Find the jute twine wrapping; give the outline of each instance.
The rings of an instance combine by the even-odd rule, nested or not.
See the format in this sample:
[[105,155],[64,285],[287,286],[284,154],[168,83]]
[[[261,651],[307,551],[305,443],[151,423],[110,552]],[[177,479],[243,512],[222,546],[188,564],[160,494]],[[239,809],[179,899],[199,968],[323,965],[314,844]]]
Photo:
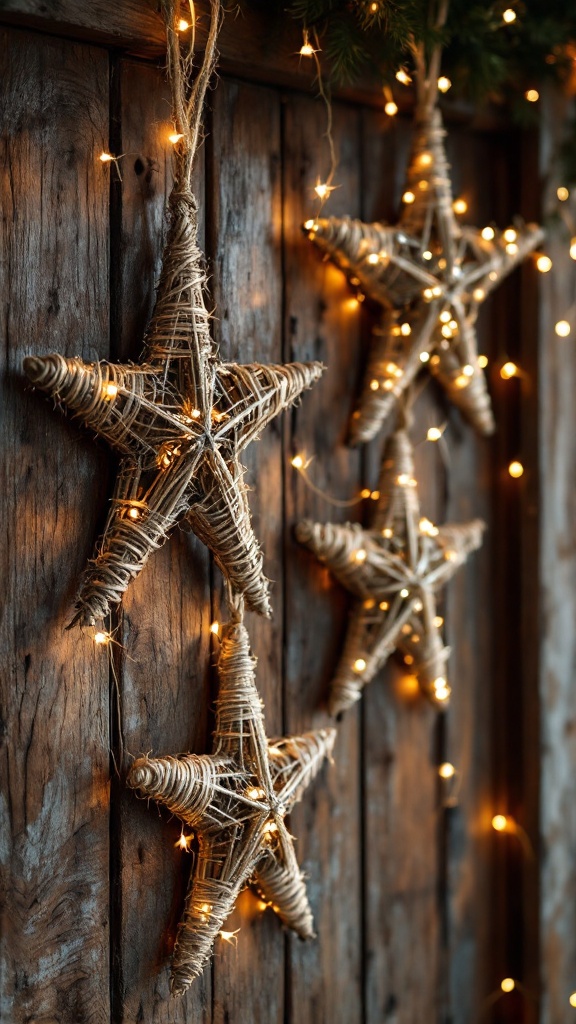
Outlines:
[[205,301],[206,271],[197,240],[198,223],[197,204],[190,185],[192,165],[201,129],[201,115],[206,87],[213,68],[220,11],[219,0],[211,0],[211,27],[202,66],[192,84],[192,54],[182,54],[175,24],[179,8],[173,0],[164,0],[175,127],[184,136],[175,148],[175,182],[169,201],[170,221],[154,311],[147,332],[141,364],[89,363],[56,355],[27,358],[23,364],[28,377],[122,455],[111,507],[104,533],[81,581],[74,620],[93,625],[120,601],[130,581],[140,572],[152,551],[162,545],[176,524],[185,522],[210,547],[222,572],[251,608],[268,616],[270,608],[262,554],[252,528],[239,454],[275,416],[284,410],[318,379],[323,369],[320,363],[263,366],[227,364],[218,360],[210,334],[210,320]]
[[251,881],[265,900],[273,907],[284,923],[305,939],[313,936],[313,923],[304,883],[284,819],[330,755],[336,734],[334,729],[323,729],[291,738],[270,740],[266,738],[262,704],[255,685],[255,660],[250,654],[248,633],[240,620],[224,625],[218,669],[221,686],[217,702],[213,754],[137,759],[129,772],[128,785],[164,805],[198,834],[199,851],[189,886],[184,914],[179,927],[173,960],[171,988],[174,994],[181,994],[202,971],[211,953],[213,942],[232,909],[241,890]]
[[449,652],[443,643],[436,615],[436,594],[466,560],[469,553],[479,547],[485,526],[480,520],[437,528],[421,516],[414,471],[412,446],[406,431],[402,428],[387,440],[379,486],[380,494],[372,528],[366,531],[358,524],[323,524],[304,521],[297,525],[297,538],[325,563],[339,582],[355,596],[343,652],[331,687],[330,712],[336,716],[360,698],[363,687],[370,682],[396,648],[413,661],[411,670],[417,677],[423,691],[439,706],[446,707],[450,690],[445,678],[445,665]]
[[[397,227],[345,218],[320,218],[304,228],[307,235],[326,256],[335,262],[368,297],[385,308],[381,323],[375,331],[363,389],[350,428],[351,443],[365,442],[373,438],[425,362],[461,412],[480,434],[489,435],[495,427],[483,369],[479,367],[475,326],[479,307],[489,293],[540,243],[544,233],[536,224],[517,228],[516,251],[509,251],[502,232],[495,230],[493,239],[484,239],[478,229],[460,226],[454,213],[452,191],[444,145],[445,134],[439,110],[424,102],[417,112],[413,146],[407,174],[406,191],[413,194],[415,201],[405,204]],[[446,336],[448,322],[451,335]]]

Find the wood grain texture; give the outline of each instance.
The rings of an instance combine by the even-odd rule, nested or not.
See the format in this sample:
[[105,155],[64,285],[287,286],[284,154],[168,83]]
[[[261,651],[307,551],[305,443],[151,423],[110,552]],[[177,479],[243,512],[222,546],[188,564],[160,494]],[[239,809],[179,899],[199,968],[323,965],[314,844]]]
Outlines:
[[[352,388],[357,374],[360,338],[358,310],[350,310],[348,288],[342,274],[328,263],[323,263],[300,231],[302,222],[316,212],[313,187],[326,164],[326,151],[323,146],[324,112],[317,103],[288,96],[284,114],[284,238],[286,358],[323,360],[329,369],[293,415],[287,446],[288,460],[296,451],[315,458],[308,470],[316,485],[338,500],[357,496],[361,485],[359,453],[343,446],[353,399]],[[362,1020],[362,868],[360,842],[360,781],[359,710],[353,708],[341,722],[335,748],[335,765],[327,768],[292,816],[292,830],[298,838],[297,853],[306,873],[318,940],[308,944],[289,938],[288,995],[291,1021],[307,1024],[355,1024]],[[285,726],[292,733],[328,722],[322,706],[338,658],[346,619],[347,597],[322,568],[294,541],[290,530],[300,518],[331,519],[357,518],[358,508],[336,509],[310,492],[288,461],[286,467],[286,543]],[[352,108],[334,107],[335,142],[339,156],[338,190],[332,194],[328,210],[335,214],[359,212],[359,117]]]
[[[541,758],[541,876],[542,1024],[560,1024],[569,1018],[569,994],[575,990],[574,965],[576,958],[576,677],[576,640],[574,626],[576,615],[576,514],[574,481],[576,468],[576,359],[573,340],[574,319],[571,338],[560,339],[553,332],[553,324],[573,309],[575,266],[568,253],[569,234],[559,225],[549,230],[547,249],[554,262],[554,273],[540,278],[540,403],[539,424],[541,547],[540,557],[542,614],[544,627],[540,661],[540,696],[542,707]],[[548,94],[542,123],[541,146],[541,171],[546,174],[552,163],[567,111],[565,102]],[[554,191],[559,183],[555,174],[550,178],[547,202],[554,208]]]
[[0,32],[3,85],[1,101],[2,147],[2,383],[1,424],[3,452],[0,498],[6,541],[2,555],[3,604],[0,626],[2,655],[2,887],[5,897],[2,914],[1,1017],[12,1024],[108,1020],[108,778],[109,760],[108,661],[85,635],[65,632],[79,575],[89,551],[102,496],[103,455],[80,430],[25,387],[21,366],[24,355],[56,350],[88,359],[108,354],[107,181],[95,157],[108,131],[108,61],[103,51],[12,31]]
[[[155,553],[127,593],[123,605],[121,636],[125,648],[118,657],[119,691],[125,752],[124,769],[128,769],[132,756],[151,751],[155,756],[193,751],[201,754],[210,748],[208,722],[211,606],[208,550],[193,536],[176,531],[165,546]],[[211,1021],[211,972],[208,969],[181,1000],[170,999],[168,986],[171,954],[193,858],[176,847],[181,825],[124,789],[124,776],[113,786],[115,822],[111,860],[116,899],[113,1022],[145,1021],[161,1024],[184,1024],[186,1020]],[[122,132],[117,145],[125,155],[114,213],[113,231],[118,228],[114,297],[116,313],[115,360],[138,359],[142,348],[145,326],[152,307],[167,223],[166,200],[171,180],[171,146],[168,140],[169,91],[160,70],[123,60],[116,72],[115,113]],[[194,181],[200,204],[204,208],[203,156],[201,152]]]
[[[282,362],[282,273],[281,258],[282,222],[280,156],[280,105],[276,91],[223,78],[213,98],[212,130],[207,145],[210,191],[210,230],[213,298],[215,306],[214,333],[223,360],[270,363]],[[282,479],[282,438],[288,411],[268,426],[259,439],[243,453],[252,519],[265,556],[264,572],[273,581],[271,592],[273,615],[271,622],[251,613],[245,617],[253,652],[258,660],[257,683],[265,708],[267,734],[271,737],[282,733],[282,633],[283,611],[282,570],[283,506]],[[240,929],[237,946],[221,942],[214,963],[214,1021],[219,1023],[246,1019],[281,1024],[284,1018],[284,936],[276,914],[257,912],[257,899],[246,892],[226,927],[230,930]],[[227,615],[221,597],[221,576],[216,579],[218,618]]]

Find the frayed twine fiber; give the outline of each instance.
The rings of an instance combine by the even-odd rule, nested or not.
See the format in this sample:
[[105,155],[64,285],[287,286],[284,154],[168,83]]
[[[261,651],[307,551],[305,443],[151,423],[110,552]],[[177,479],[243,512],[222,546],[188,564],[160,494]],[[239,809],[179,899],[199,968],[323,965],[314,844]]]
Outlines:
[[478,363],[478,347],[475,327],[479,308],[490,292],[540,243],[544,232],[536,224],[519,227],[512,243],[494,228],[492,237],[484,237],[482,231],[460,225],[455,215],[440,111],[434,109],[417,120],[405,194],[414,200],[405,203],[397,227],[346,218],[321,218],[303,227],[306,234],[325,255],[334,261],[365,294],[385,309],[379,326],[375,329],[362,393],[350,427],[350,441],[356,443],[372,440],[425,363],[456,406],[480,434],[488,435],[494,431],[494,420],[484,374]]
[[224,625],[218,667],[220,688],[217,702],[213,754],[204,756],[188,754],[177,757],[140,758],[130,767],[128,785],[162,804],[198,834],[199,852],[190,882],[173,958],[171,987],[173,994],[182,994],[203,970],[210,956],[215,938],[232,910],[240,892],[250,881],[286,924],[304,938],[313,937],[313,923],[303,878],[295,857],[293,842],[284,820],[331,753],[336,735],[334,728],[322,729],[291,738],[267,740],[262,707],[255,683],[255,660],[250,653],[248,633],[240,620]]
[[192,163],[201,128],[200,116],[207,84],[214,62],[221,3],[212,0],[210,36],[198,76],[191,84],[192,55],[181,55],[175,26],[177,4],[164,0],[175,125],[184,134],[175,151],[175,182],[169,201],[170,221],[154,311],[147,332],[141,364],[88,363],[56,354],[24,359],[26,375],[122,455],[109,514],[97,550],[82,577],[73,621],[93,625],[120,601],[130,581],[138,575],[152,552],[162,545],[175,525],[186,523],[211,550],[223,574],[253,610],[269,616],[268,582],[263,574],[263,557],[252,527],[239,455],[273,418],[297,400],[323,373],[321,363],[274,365],[224,363],[218,360],[211,337],[205,297],[206,272],[197,241],[197,204],[189,186]]
[[414,470],[412,446],[406,430],[399,430],[387,440],[379,485],[380,494],[372,528],[366,531],[358,524],[324,524],[302,521],[296,528],[297,539],[306,546],[328,567],[339,582],[355,596],[342,655],[332,684],[329,705],[332,715],[338,715],[359,699],[364,686],[371,681],[395,649],[403,653],[422,689],[438,707],[447,707],[450,691],[445,671],[449,650],[444,646],[436,613],[436,594],[466,560],[469,553],[479,547],[485,526],[480,519],[458,525],[435,526],[421,516]]

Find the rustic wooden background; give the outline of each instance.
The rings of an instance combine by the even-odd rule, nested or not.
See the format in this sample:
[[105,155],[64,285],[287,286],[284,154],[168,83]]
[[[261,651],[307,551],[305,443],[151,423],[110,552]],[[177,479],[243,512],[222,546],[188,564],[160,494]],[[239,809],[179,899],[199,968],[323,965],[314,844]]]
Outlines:
[[[481,316],[480,327],[500,429],[492,442],[477,442],[430,384],[423,394],[414,431],[423,511],[433,519],[484,517],[490,526],[484,547],[452,585],[445,601],[454,701],[443,718],[418,697],[402,665],[392,664],[340,726],[334,766],[326,769],[290,819],[316,919],[318,939],[303,945],[245,892],[229,927],[241,929],[236,949],[219,941],[211,966],[182,1001],[168,997],[168,964],[191,861],[174,847],[179,825],[125,791],[123,777],[131,754],[208,750],[216,650],[208,628],[219,612],[222,583],[203,546],[179,532],[151,561],[125,597],[114,664],[79,631],[65,632],[79,575],[104,518],[115,464],[111,454],[24,385],[22,356],[53,351],[90,358],[137,359],[159,269],[170,173],[169,102],[160,62],[162,34],[153,2],[4,0],[0,17],[2,88],[2,467],[0,505],[7,543],[2,558],[2,862],[3,872],[1,1017],[8,1024],[246,1024],[473,1024],[477,1021],[565,1024],[576,979],[576,752],[574,656],[574,342],[555,340],[550,326],[572,300],[573,276],[565,245],[552,253],[561,272],[539,280],[531,264],[504,285]],[[344,446],[346,425],[363,362],[371,312],[352,308],[343,275],[321,261],[300,233],[300,223],[315,211],[311,190],[322,167],[324,112],[294,54],[297,36],[279,37],[256,15],[224,28],[222,75],[212,94],[197,179],[215,310],[214,333],[225,358],[268,361],[322,359],[329,370],[298,408],[273,425],[246,456],[253,515],[274,584],[274,621],[249,620],[270,735],[327,723],[322,705],[344,628],[347,598],[291,537],[298,517],[345,517],[306,487],[289,462],[295,451],[314,457],[309,473],[320,488],[342,500],[377,482],[380,446],[351,451]],[[410,137],[410,118],[384,119],[372,93],[337,98],[333,110],[339,186],[328,212],[395,218]],[[507,224],[513,212],[539,216],[536,141],[489,123],[480,132],[460,110],[448,115],[455,193],[467,197],[470,222]],[[514,837],[495,836],[489,822],[496,811],[513,812],[529,833],[537,857],[527,861]],[[447,809],[436,766],[447,758],[459,768],[459,805]],[[446,421],[449,464],[425,437],[427,427]],[[506,974],[522,980],[526,992],[489,1002]],[[523,365],[522,379],[502,383],[497,369],[508,356]],[[122,154],[122,180],[97,158],[107,148]],[[515,456],[527,466],[523,481],[511,482],[504,467]],[[550,107],[545,133],[548,150],[563,113]],[[352,509],[354,517],[370,516],[367,502]]]

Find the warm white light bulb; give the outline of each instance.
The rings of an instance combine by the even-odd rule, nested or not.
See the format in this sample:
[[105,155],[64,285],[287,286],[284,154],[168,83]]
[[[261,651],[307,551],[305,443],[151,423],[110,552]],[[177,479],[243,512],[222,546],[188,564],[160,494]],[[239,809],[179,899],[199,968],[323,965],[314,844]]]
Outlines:
[[515,982],[513,978],[507,977],[502,980],[500,985],[501,989],[504,993],[508,993],[512,992],[515,988]]
[[354,670],[359,673],[363,672],[366,668],[366,663],[365,659],[360,658],[355,661],[353,666]]
[[402,199],[405,204],[409,205],[415,202],[415,194],[411,191],[408,190],[403,194]]
[[[539,255],[536,261],[536,267],[541,273],[545,273],[549,272],[552,267],[552,261],[549,256],[545,255]],[[576,246],[573,258],[576,258]],[[572,248],[570,251],[570,255],[572,255]]]
[[515,21],[517,17],[516,13],[513,9],[509,8],[504,11],[502,15],[503,21],[507,24],[511,24]]
[[568,337],[571,330],[569,322],[565,320],[559,320],[555,325],[555,333],[560,337]]
[[529,102],[534,103],[538,101],[540,97],[539,92],[535,89],[528,89],[525,93],[525,99]]
[[183,133],[173,132],[168,137],[169,141],[173,144],[177,143],[184,137]]
[[291,460],[291,464],[294,468],[298,469],[302,469],[304,465],[304,461],[301,455],[295,455]]
[[521,462],[515,460],[509,463],[508,470],[509,474],[512,478],[517,479],[521,477],[524,472],[524,468]]
[[454,776],[456,771],[454,765],[448,762],[445,762],[440,765],[438,769],[438,773],[442,779],[448,780]]
[[467,212],[468,206],[466,200],[462,198],[457,198],[453,203],[453,208],[454,212],[458,214],[463,214]]
[[442,76],[438,78],[437,85],[440,92],[445,93],[451,88],[452,83],[450,79],[446,76]]
[[481,236],[484,240],[489,241],[494,239],[495,235],[495,230],[490,226],[486,226],[488,227],[483,228],[481,232]]
[[397,104],[393,101],[387,101],[384,107],[384,110],[387,115],[391,117],[395,116],[398,112],[398,108]]
[[559,201],[563,202],[568,200],[570,194],[569,189],[564,186],[559,186],[556,193]]
[[508,361],[501,367],[500,374],[503,380],[507,380],[515,376],[518,372],[518,368],[516,364],[512,361]]

